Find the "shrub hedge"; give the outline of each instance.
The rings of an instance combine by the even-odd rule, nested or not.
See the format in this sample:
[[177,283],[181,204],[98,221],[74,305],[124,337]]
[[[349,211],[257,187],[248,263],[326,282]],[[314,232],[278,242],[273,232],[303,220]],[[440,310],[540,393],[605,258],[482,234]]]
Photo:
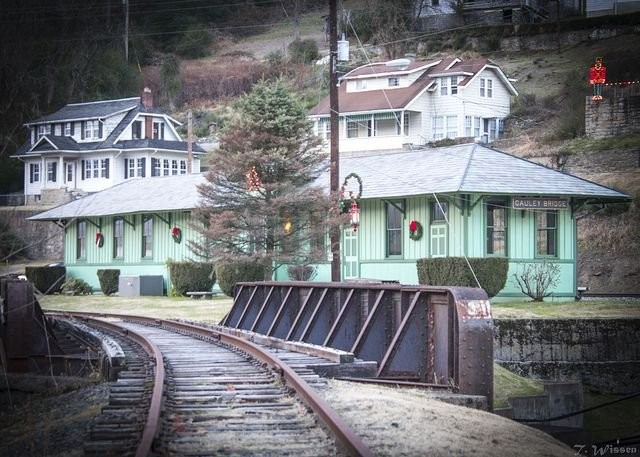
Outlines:
[[220,288],[224,294],[230,297],[234,297],[234,290],[237,282],[243,282],[260,281],[264,280],[264,267],[262,263],[250,260],[241,260],[243,261],[223,262],[216,265],[216,275],[218,279],[218,283]]
[[[464,257],[446,257],[442,258],[418,259],[417,266],[419,283],[424,285],[445,286],[457,286],[478,287],[474,277]],[[504,288],[506,282],[509,263],[507,258],[490,257],[492,258],[468,258],[470,264],[478,279],[481,286],[487,293],[489,297],[493,297]]]
[[74,278],[72,277],[65,281],[61,289],[64,294],[73,295],[89,295],[93,294],[93,290],[91,286],[85,281],[79,278]]
[[119,290],[119,281],[120,269],[98,269],[97,274],[98,278],[101,289],[104,295],[111,295],[115,293]]
[[183,296],[190,291],[210,291],[215,283],[216,279],[216,275],[213,263],[199,262],[177,262],[169,261],[167,263],[173,292]]
[[66,276],[66,266],[27,266],[25,269],[25,275],[38,291],[44,294],[52,294],[60,292]]

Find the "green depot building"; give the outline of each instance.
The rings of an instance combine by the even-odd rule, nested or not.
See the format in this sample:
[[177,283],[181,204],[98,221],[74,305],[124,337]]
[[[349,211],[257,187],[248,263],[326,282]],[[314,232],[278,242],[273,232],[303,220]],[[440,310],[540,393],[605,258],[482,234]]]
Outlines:
[[[416,261],[421,258],[456,256],[479,257],[501,256],[509,259],[509,271],[506,286],[495,298],[524,297],[513,277],[524,265],[551,261],[560,267],[560,278],[549,299],[572,300],[577,293],[577,231],[576,212],[586,205],[629,202],[631,197],[613,189],[516,157],[480,144],[465,144],[454,146],[416,149],[412,151],[384,152],[340,158],[340,182],[354,174],[363,185],[359,200],[360,222],[357,231],[346,225],[341,236],[341,280],[365,279],[398,281],[404,284],[418,284]],[[98,290],[97,269],[118,268],[122,275],[163,275],[166,290],[170,286],[166,260],[198,260],[190,250],[188,241],[200,236],[191,213],[199,204],[198,184],[206,181],[203,173],[145,179],[133,179],[28,218],[53,221],[65,227],[65,263],[68,276],[82,278]],[[327,261],[316,265],[315,281],[330,281],[330,253],[326,236]],[[279,267],[272,278],[277,281],[289,280],[286,267]],[[359,193],[359,186],[355,179],[347,179],[346,187]],[[328,175],[318,183],[328,189]],[[177,227],[181,236],[175,237]]]

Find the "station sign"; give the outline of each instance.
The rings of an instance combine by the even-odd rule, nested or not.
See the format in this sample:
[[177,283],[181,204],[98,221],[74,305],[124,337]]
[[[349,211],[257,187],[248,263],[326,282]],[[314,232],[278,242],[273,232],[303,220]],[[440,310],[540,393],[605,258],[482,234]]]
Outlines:
[[554,198],[512,198],[512,208],[517,209],[549,210],[565,210],[569,209],[569,203],[568,199]]

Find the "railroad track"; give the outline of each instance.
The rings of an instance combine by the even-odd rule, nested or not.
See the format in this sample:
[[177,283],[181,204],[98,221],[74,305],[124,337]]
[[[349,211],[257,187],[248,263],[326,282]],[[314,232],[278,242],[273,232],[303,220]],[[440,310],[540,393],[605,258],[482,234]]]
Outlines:
[[292,365],[298,365],[299,374],[270,350],[238,337],[214,330],[183,323],[130,317],[117,321],[112,319],[89,320],[85,314],[82,321],[89,325],[99,325],[120,341],[125,338],[135,338],[135,342],[123,343],[123,349],[131,361],[112,389],[110,403],[91,430],[91,439],[85,450],[87,455],[162,455],[191,456],[222,455],[285,455],[300,456],[373,455],[362,441],[318,395],[309,384],[321,389],[324,381],[299,363],[301,356],[282,352]]

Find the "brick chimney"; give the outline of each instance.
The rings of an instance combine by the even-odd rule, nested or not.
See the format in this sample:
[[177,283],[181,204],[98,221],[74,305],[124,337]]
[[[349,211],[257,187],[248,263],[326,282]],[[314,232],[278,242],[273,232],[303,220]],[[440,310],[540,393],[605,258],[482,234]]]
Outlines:
[[151,110],[153,107],[153,96],[150,88],[146,86],[143,90],[143,93],[141,99],[142,103],[146,110]]

